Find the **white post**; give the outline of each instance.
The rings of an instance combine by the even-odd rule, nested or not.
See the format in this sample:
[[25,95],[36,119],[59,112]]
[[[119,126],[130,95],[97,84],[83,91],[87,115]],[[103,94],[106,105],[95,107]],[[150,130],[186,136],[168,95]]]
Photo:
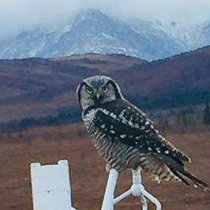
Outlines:
[[67,160],[61,160],[55,165],[43,165],[42,167],[40,163],[32,163],[30,168],[31,170],[32,195],[33,197],[33,206],[34,210],[73,210],[71,199],[71,189],[69,175],[69,166]]
[[101,210],[114,210],[114,194],[117,180],[118,176],[118,172],[116,170],[112,169],[111,169],[109,173],[108,181],[107,184],[105,192],[102,206]]
[[139,170],[132,170],[132,186],[125,192],[118,196],[119,197],[114,198],[114,194],[117,182],[118,174],[118,173],[115,169],[111,169],[109,173],[108,181],[107,184],[104,197],[102,206],[101,210],[114,210],[114,205],[120,201],[131,195],[142,198],[141,199],[142,206],[142,210],[148,210],[148,208],[147,199],[151,201],[156,207],[156,210],[161,210],[161,205],[159,201],[153,196],[148,192],[147,192],[142,184],[141,172],[139,168]]

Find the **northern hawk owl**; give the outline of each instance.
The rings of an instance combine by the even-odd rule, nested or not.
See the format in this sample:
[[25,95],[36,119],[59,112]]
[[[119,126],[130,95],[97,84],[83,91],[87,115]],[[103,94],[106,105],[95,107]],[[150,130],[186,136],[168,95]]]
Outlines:
[[79,85],[77,89],[77,93],[78,99],[83,111],[82,116],[87,132],[92,136],[94,145],[100,154],[106,161],[109,166],[115,169],[119,172],[129,169],[136,169],[140,168],[152,175],[152,178],[159,182],[164,179],[181,181],[188,185],[198,186],[205,190],[209,186],[186,170],[183,162],[190,162],[190,158],[182,152],[176,148],[163,137],[154,126],[153,122],[146,117],[145,113],[124,98],[118,85],[114,80],[108,77],[99,75],[85,78]]

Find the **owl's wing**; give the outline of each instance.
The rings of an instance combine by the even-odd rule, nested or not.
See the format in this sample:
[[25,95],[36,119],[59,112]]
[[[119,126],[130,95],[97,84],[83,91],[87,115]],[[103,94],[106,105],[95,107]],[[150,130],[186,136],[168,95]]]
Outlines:
[[95,126],[108,136],[110,136],[113,141],[119,141],[130,146],[132,146],[139,149],[140,152],[146,154],[151,154],[164,155],[170,157],[179,161],[190,161],[189,157],[177,149],[171,144],[155,129],[151,120],[147,119],[146,115],[139,109],[128,102],[124,100],[116,100],[116,101],[104,104],[100,109],[99,107],[95,116],[94,121]]
[[102,133],[107,134],[105,135],[110,136],[113,141],[119,141],[124,144],[137,148],[144,158],[141,167],[148,169],[157,176],[159,180],[165,178],[174,179],[174,176],[188,185],[190,184],[201,187],[204,191],[208,190],[208,184],[207,184],[186,170],[184,166],[183,161],[190,161],[189,157],[177,149],[171,144],[161,135],[158,132],[154,127],[152,122],[146,118],[145,114],[140,110],[128,102],[123,100],[116,100],[116,101],[104,104],[101,108],[96,108],[96,112],[93,118],[93,122],[98,129],[101,129]]

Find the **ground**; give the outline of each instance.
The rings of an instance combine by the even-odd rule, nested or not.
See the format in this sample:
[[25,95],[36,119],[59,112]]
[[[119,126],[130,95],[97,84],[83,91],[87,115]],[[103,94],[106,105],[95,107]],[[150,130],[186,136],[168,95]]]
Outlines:
[[[73,131],[71,127],[38,128],[20,133],[8,134],[0,134],[0,164],[1,168],[0,175],[0,209],[9,210],[32,210],[32,202],[30,180],[30,173],[29,166],[31,162],[40,162],[44,164],[49,163],[55,163],[60,159],[69,159],[71,166],[73,199],[74,207],[80,210],[99,210],[101,206],[107,178],[107,175],[104,168],[105,164],[102,158],[99,157],[89,137],[83,136],[83,132],[79,133],[80,126],[75,125]],[[161,201],[163,205],[163,209],[178,210],[205,210],[210,209],[210,192],[202,192],[202,190],[187,186],[181,183],[162,183],[159,185],[153,182],[144,173],[143,178],[146,188]],[[210,184],[210,132],[197,132],[195,133],[167,134],[167,137],[179,148],[189,155],[190,155],[193,161],[188,167],[195,174]],[[126,209],[139,210],[139,200],[136,198],[129,198],[117,204],[117,210],[124,210]],[[129,172],[124,172],[120,177],[118,184],[117,194],[124,191],[129,187],[131,178]],[[76,138],[72,133],[77,131]]]

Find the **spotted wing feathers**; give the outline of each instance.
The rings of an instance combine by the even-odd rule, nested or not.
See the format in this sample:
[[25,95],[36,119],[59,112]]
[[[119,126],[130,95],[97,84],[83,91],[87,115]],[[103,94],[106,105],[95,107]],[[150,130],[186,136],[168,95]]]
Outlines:
[[142,111],[137,108],[126,101],[122,100],[117,100],[117,101],[110,103],[105,104],[103,107],[98,110],[95,120],[95,124],[107,134],[111,136],[113,140],[117,140],[123,143],[133,147],[138,148],[140,152],[147,154],[156,154],[169,156],[179,161],[181,165],[183,161],[190,161],[189,157],[177,149],[172,145],[161,135],[159,133],[154,127],[152,121],[148,119]]
[[205,190],[208,188],[208,185],[187,171],[184,166],[184,161],[190,161],[190,158],[172,145],[154,128],[152,121],[149,120],[143,112],[128,102],[124,100],[116,100],[116,101],[109,103],[104,104],[102,107],[95,109],[97,110],[94,119],[94,123],[97,128],[102,130],[106,135],[111,137],[112,141],[119,141],[122,143],[135,148],[138,149],[141,155],[140,162],[141,167],[151,172],[157,181],[161,181],[162,179],[171,180],[176,180],[183,181],[186,185],[192,184],[200,187]]

